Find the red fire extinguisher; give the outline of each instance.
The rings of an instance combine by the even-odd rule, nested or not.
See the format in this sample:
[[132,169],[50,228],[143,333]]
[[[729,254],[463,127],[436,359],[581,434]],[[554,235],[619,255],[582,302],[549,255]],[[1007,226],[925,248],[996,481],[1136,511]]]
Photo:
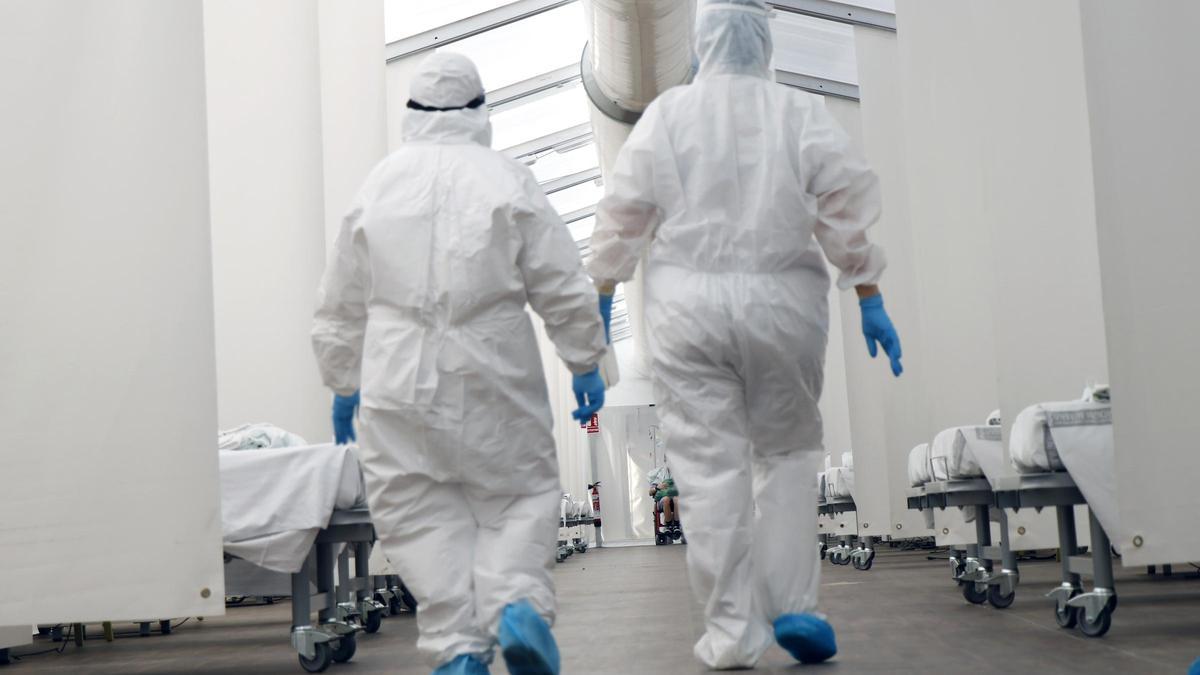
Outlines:
[[601,528],[600,498],[598,489],[601,483],[598,481],[595,483],[587,486],[591,493],[592,505],[594,518],[593,523],[596,528]]

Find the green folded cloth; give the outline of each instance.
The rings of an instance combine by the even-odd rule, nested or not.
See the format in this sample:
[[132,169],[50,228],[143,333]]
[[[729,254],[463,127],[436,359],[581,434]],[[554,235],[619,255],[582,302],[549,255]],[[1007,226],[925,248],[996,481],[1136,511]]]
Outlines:
[[673,479],[668,479],[661,484],[666,486],[666,488],[658,490],[655,495],[655,499],[661,499],[665,497],[677,497],[679,493],[676,487]]

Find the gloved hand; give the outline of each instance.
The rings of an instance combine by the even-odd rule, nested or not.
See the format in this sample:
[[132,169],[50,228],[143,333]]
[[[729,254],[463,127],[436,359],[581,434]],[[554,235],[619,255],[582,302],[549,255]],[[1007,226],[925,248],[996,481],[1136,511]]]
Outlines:
[[599,294],[599,310],[603,321],[606,339],[606,343],[611,343],[610,333],[611,317],[614,296],[610,294]]
[[598,367],[589,372],[581,375],[574,375],[572,385],[579,408],[572,412],[572,417],[581,423],[586,423],[597,412],[603,407],[604,401],[605,386]]
[[356,441],[356,435],[353,422],[360,400],[360,392],[356,392],[349,396],[334,395],[332,416],[336,443],[340,445]]
[[895,376],[899,376],[903,371],[900,359],[902,355],[900,341],[895,329],[884,307],[882,295],[877,294],[869,297],[860,299],[860,306],[862,314],[862,328],[867,344],[869,354],[873,359],[877,354],[877,344],[881,345],[890,360],[891,368]]

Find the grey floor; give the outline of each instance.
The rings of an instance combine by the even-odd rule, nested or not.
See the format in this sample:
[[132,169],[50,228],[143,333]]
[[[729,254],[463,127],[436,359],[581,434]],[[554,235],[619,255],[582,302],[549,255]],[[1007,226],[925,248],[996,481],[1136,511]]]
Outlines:
[[[868,573],[822,563],[822,606],[838,632],[840,653],[831,664],[807,668],[794,666],[778,648],[769,652],[758,670],[765,672],[870,673],[922,673],[945,671],[972,673],[1183,673],[1200,652],[1200,580],[1191,567],[1168,578],[1147,576],[1143,570],[1122,570],[1118,578],[1120,605],[1108,637],[1092,640],[1055,626],[1049,602],[1040,596],[1056,583],[1057,565],[1051,562],[1024,564],[1017,602],[1008,611],[967,605],[956,591],[944,562],[925,560],[925,554],[884,550]],[[575,556],[556,568],[562,608],[556,634],[563,653],[564,672],[590,675],[703,672],[691,658],[691,645],[703,629],[699,607],[691,599],[683,569],[684,546],[601,549]],[[89,639],[83,649],[68,645],[63,653],[32,656],[0,670],[1,675],[52,673],[140,674],[157,673],[302,673],[288,644],[289,608],[285,605],[231,608],[225,617],[189,621],[170,636],[120,638],[112,643]],[[361,636],[357,655],[351,664],[330,667],[331,675],[426,674],[430,670],[414,652],[415,625],[411,616],[388,618],[379,634]],[[53,646],[42,642],[17,654]],[[494,672],[508,672],[498,664]]]

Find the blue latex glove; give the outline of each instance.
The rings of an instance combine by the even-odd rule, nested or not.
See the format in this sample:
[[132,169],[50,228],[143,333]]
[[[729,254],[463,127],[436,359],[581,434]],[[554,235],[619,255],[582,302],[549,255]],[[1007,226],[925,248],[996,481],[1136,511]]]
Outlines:
[[356,435],[353,423],[356,411],[360,401],[360,393],[356,392],[349,396],[335,395],[333,403],[333,412],[332,416],[336,443],[340,445],[356,441]]
[[900,341],[896,331],[884,307],[882,294],[860,299],[860,306],[862,314],[862,328],[867,344],[868,352],[872,358],[877,357],[877,344],[882,347],[890,360],[891,368],[895,376],[899,376],[903,371],[900,359],[902,355]]
[[597,368],[596,368],[589,372],[581,375],[574,375],[572,384],[576,400],[580,408],[572,412],[572,417],[581,423],[586,423],[597,412],[603,407],[604,401],[605,386]]
[[599,294],[599,309],[603,322],[605,333],[606,343],[611,343],[610,333],[611,317],[614,295]]

